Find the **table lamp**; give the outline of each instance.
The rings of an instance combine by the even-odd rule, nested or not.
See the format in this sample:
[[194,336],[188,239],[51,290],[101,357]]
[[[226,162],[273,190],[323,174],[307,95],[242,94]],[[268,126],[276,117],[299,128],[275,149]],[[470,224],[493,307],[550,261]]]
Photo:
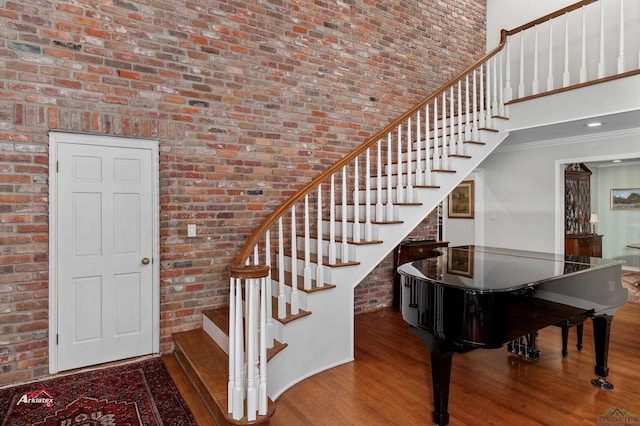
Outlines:
[[597,213],[592,213],[589,221],[592,225],[592,234],[596,235],[596,225],[599,221]]

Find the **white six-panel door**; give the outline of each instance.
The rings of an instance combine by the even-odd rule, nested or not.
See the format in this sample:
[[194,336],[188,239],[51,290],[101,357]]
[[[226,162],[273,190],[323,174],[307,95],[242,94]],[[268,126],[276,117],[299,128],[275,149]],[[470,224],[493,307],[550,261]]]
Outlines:
[[55,241],[52,245],[55,260],[54,273],[56,325],[56,353],[54,357],[57,365],[51,368],[56,371],[68,370],[157,352],[157,300],[154,236],[157,227],[155,202],[157,165],[154,140],[132,145],[133,140],[82,135],[52,134],[56,160],[55,193]]

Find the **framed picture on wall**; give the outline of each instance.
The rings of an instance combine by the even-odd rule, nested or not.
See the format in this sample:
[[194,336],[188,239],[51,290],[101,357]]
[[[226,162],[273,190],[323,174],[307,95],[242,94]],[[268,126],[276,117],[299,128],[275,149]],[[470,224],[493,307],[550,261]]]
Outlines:
[[611,195],[611,210],[640,210],[640,188],[625,188],[613,189],[613,187],[610,191]]
[[448,218],[470,219],[474,218],[474,180],[469,180],[467,181],[463,181],[448,195]]

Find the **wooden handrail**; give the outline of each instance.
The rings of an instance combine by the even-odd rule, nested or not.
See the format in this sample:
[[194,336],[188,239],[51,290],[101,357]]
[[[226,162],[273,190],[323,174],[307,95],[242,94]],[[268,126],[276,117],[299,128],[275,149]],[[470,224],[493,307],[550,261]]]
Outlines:
[[380,140],[384,136],[391,132],[420,109],[448,90],[467,75],[501,51],[506,45],[507,37],[582,7],[599,0],[583,0],[511,30],[502,29],[498,46],[450,80],[438,90],[429,96],[371,137],[364,143],[311,181],[269,215],[255,231],[251,234],[238,254],[233,264],[233,271],[236,271],[244,265],[251,254],[255,245],[277,221],[281,217],[303,198],[329,177],[336,173]]
[[513,29],[506,31],[506,36],[510,36],[533,27],[537,25],[558,17],[592,3],[593,3],[599,0],[583,0],[546,15],[542,17],[528,23],[522,25]]

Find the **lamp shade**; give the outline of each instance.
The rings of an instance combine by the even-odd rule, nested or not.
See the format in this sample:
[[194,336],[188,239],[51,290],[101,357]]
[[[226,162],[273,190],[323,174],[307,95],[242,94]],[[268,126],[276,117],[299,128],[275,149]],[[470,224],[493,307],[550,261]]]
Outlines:
[[589,220],[590,223],[594,224],[599,222],[598,215],[596,213],[592,213]]

